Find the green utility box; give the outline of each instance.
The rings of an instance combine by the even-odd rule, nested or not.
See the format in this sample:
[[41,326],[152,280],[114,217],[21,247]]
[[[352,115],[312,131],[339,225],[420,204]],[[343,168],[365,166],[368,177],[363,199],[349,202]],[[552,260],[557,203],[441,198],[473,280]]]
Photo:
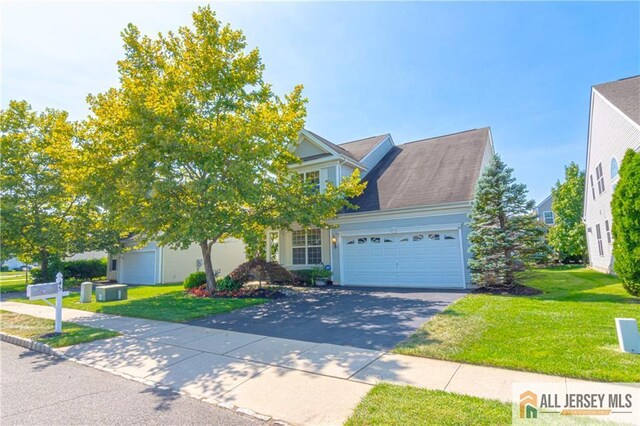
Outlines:
[[112,285],[105,285],[96,287],[95,293],[97,301],[102,302],[118,300],[127,300],[127,285],[121,284],[114,284]]

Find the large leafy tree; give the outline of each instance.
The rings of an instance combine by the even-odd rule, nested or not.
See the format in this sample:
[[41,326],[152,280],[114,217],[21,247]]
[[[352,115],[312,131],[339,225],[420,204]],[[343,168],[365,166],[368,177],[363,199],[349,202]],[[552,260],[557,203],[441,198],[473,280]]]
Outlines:
[[112,234],[104,225],[101,211],[91,204],[82,189],[82,175],[78,169],[78,150],[74,142],[77,126],[68,120],[67,112],[48,108],[42,113],[36,113],[26,101],[11,101],[6,109],[0,112],[0,122],[2,165],[0,171],[2,186],[0,190],[1,211],[1,231],[3,256],[12,255],[28,262],[40,262],[42,279],[50,278],[57,271],[47,271],[51,258],[62,257],[87,250],[104,248]]
[[559,255],[562,260],[576,258],[586,262],[587,252],[585,226],[582,220],[583,215],[584,195],[585,173],[579,169],[578,165],[572,162],[569,166],[565,167],[565,182],[558,181],[552,191],[552,208],[556,223],[549,229],[548,236],[549,244]]
[[623,286],[630,294],[640,297],[640,153],[629,149],[626,153],[619,170],[619,179],[614,192],[611,205],[612,209],[612,221],[614,269],[623,282]]
[[473,256],[469,263],[474,283],[481,287],[511,287],[516,284],[515,273],[524,266],[535,261],[540,255],[545,253],[544,230],[533,211],[535,201],[527,199],[527,190],[524,184],[517,183],[512,174],[513,170],[507,167],[498,155],[494,155],[482,173],[477,184],[469,224],[470,229],[469,240],[471,244],[470,250]]
[[121,86],[88,98],[92,113],[87,121],[84,154],[86,162],[92,164],[92,192],[98,201],[114,215],[122,226],[135,226],[142,242],[152,239],[174,248],[184,248],[194,243],[201,246],[208,288],[215,289],[215,279],[211,251],[212,245],[229,237],[254,238],[256,229],[286,227],[296,222],[304,226],[322,225],[340,209],[349,206],[348,198],[359,194],[363,188],[358,182],[358,174],[320,193],[300,180],[289,166],[299,160],[293,153],[306,115],[302,87],[298,86],[283,99],[275,95],[271,86],[263,80],[264,68],[257,49],[248,51],[243,33],[221,24],[210,7],[200,7],[193,15],[193,25],[151,38],[141,35],[139,29],[131,24],[122,32],[126,55],[118,64]]

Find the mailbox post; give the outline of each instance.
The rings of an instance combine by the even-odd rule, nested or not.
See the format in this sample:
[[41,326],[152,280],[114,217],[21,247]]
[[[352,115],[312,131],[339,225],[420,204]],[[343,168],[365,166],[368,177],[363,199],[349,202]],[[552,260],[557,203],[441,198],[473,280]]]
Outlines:
[[[31,300],[44,300],[46,303],[55,308],[55,333],[62,333],[62,298],[70,293],[63,291],[63,276],[59,271],[56,277],[56,281],[51,283],[36,284],[28,285],[27,288],[27,296]],[[55,305],[48,301],[48,299],[55,297],[56,301]]]

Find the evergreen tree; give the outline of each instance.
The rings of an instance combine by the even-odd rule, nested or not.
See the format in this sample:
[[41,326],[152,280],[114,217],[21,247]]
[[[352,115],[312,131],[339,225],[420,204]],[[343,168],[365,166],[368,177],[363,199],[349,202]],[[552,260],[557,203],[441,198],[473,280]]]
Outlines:
[[640,297],[640,155],[629,148],[622,162],[619,172],[619,180],[616,186],[611,204],[612,210],[612,229],[614,241],[613,245],[614,269],[623,282],[623,286],[630,294]]
[[534,212],[534,200],[528,200],[526,185],[518,183],[512,175],[513,169],[507,167],[498,155],[494,155],[478,181],[471,213],[469,240],[471,244],[470,250],[473,256],[469,263],[474,283],[481,287],[511,287],[516,284],[515,273],[524,266],[533,262],[547,251],[543,236],[545,231]]
[[584,199],[585,173],[580,171],[579,166],[573,162],[565,168],[565,182],[558,181],[552,191],[552,208],[556,223],[549,229],[548,236],[549,245],[559,254],[561,260],[574,259],[580,259],[585,263],[587,258],[587,251],[585,226],[582,220]]

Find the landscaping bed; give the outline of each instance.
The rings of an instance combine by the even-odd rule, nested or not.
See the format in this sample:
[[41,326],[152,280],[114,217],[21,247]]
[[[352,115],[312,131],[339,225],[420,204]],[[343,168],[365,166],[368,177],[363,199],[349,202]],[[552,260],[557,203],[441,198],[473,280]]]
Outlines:
[[407,386],[400,386],[388,384],[378,384],[361,401],[345,424],[346,426],[373,425],[453,425],[502,425],[511,424],[512,416],[512,410],[511,405],[503,402],[462,395],[435,390],[430,390]]
[[119,336],[118,332],[90,327],[68,322],[63,322],[61,334],[53,333],[54,329],[54,320],[45,319],[6,311],[0,311],[0,331],[12,335],[25,338],[44,343],[52,347],[63,347],[81,343],[90,342],[96,340],[109,338]]
[[188,293],[193,296],[203,298],[237,298],[242,299],[253,298],[278,299],[290,296],[290,292],[278,287],[244,287],[235,290],[217,291],[212,292],[207,290],[205,285],[198,288],[187,290]]
[[393,350],[402,354],[493,366],[594,380],[617,382],[640,382],[640,355],[619,352],[614,318],[621,317],[634,318],[640,321],[640,299],[627,295],[618,278],[582,268],[540,269],[521,275],[523,285],[542,290],[542,294],[531,296],[517,296],[497,294],[471,294],[459,300],[426,323],[407,340]]

